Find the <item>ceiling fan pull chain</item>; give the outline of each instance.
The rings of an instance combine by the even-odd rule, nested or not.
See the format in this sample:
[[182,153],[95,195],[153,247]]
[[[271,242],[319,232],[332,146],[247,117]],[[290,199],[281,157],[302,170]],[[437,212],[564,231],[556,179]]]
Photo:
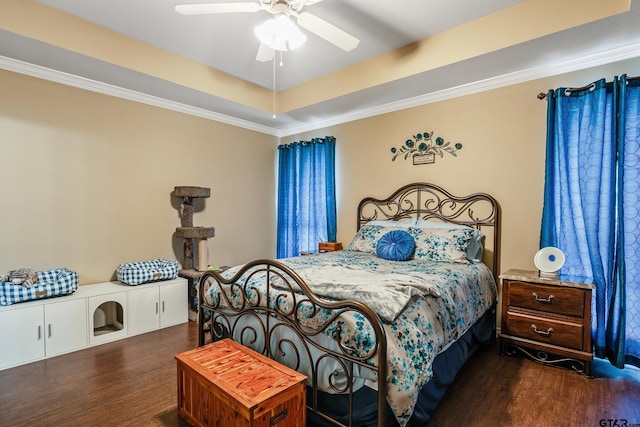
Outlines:
[[272,107],[273,111],[272,118],[275,119],[276,117],[276,75],[275,56],[272,61],[273,73],[273,97],[272,102],[273,100],[273,105]]

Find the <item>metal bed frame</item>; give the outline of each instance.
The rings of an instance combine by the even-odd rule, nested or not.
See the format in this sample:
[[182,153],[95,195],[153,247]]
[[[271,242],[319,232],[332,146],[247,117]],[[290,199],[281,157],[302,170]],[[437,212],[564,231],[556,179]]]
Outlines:
[[[262,259],[247,263],[234,276],[227,279],[215,271],[205,273],[199,281],[198,301],[199,345],[205,345],[205,335],[210,334],[213,341],[229,336],[273,359],[280,360],[285,356],[296,361],[291,368],[298,370],[303,362],[310,368],[310,397],[307,401],[307,410],[330,423],[339,426],[346,426],[322,412],[318,404],[318,376],[324,363],[332,361],[339,367],[330,373],[328,380],[334,392],[349,395],[348,426],[352,426],[354,383],[356,379],[356,368],[370,370],[377,380],[378,426],[384,427],[386,419],[387,339],[383,323],[373,310],[359,302],[351,300],[332,302],[316,296],[297,273],[276,260]],[[366,197],[358,205],[357,229],[371,220],[399,220],[415,218],[429,219],[475,227],[483,231],[492,245],[485,245],[485,261],[497,279],[499,255],[500,219],[499,205],[491,195],[480,193],[460,197],[454,196],[436,185],[425,183],[414,183],[402,187],[385,199]],[[367,354],[360,354],[340,340],[340,316],[347,312],[359,314],[375,334],[375,342]],[[318,329],[305,326],[304,318],[323,311],[330,317]],[[333,327],[331,337],[335,344],[328,348],[317,343],[315,337],[326,334],[329,327]],[[203,297],[212,285],[217,291],[218,299],[208,304]],[[260,280],[267,289],[265,294],[255,293],[252,280]],[[337,385],[333,380],[339,374],[346,379],[344,387]],[[278,281],[278,287],[271,286],[274,280]],[[256,343],[261,343],[262,348],[255,349]]]

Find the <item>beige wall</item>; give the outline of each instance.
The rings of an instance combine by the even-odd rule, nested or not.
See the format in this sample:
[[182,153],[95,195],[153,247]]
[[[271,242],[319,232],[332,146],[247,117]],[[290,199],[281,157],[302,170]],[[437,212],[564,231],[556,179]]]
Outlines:
[[[502,206],[502,254],[500,262],[501,271],[511,268],[534,269],[533,257],[538,249],[543,196],[547,103],[537,99],[536,95],[551,88],[582,86],[605,76],[609,81],[614,75],[626,73],[631,76],[640,75],[640,58],[582,71],[515,85],[339,125],[305,134],[284,138],[283,142],[330,134],[337,138],[338,226],[338,240],[348,244],[355,232],[357,202],[365,196],[387,197],[394,189],[411,182],[422,181],[436,183],[458,196],[481,191],[492,194]],[[456,157],[445,154],[443,158],[437,158],[435,164],[413,166],[410,160],[397,159],[391,162],[391,147],[398,147],[416,132],[433,131],[452,143],[459,142],[464,145]]]
[[[113,279],[118,263],[162,257],[182,259],[182,241],[172,236],[179,223],[179,202],[169,195],[176,185],[210,186],[213,197],[197,204],[194,225],[216,227],[216,237],[209,241],[210,263],[233,264],[275,255],[275,182],[276,138],[239,128],[7,72],[0,72],[0,143],[2,195],[0,206],[0,272],[23,266],[41,269],[65,266],[79,272],[83,284]],[[430,181],[458,194],[486,191],[496,197],[502,208],[502,247],[501,268],[534,268],[532,260],[538,247],[544,176],[546,117],[546,101],[537,100],[536,95],[551,88],[584,85],[604,76],[608,79],[621,74],[640,75],[640,58],[448,100],[283,138],[282,143],[328,135],[337,137],[338,239],[347,245],[355,231],[355,212],[358,201],[365,196],[385,197],[400,186],[413,181]],[[391,147],[399,147],[411,134],[432,130],[445,139],[465,145],[456,158],[446,154],[434,164],[413,166],[409,160],[391,161]]]
[[211,198],[195,202],[194,226],[215,226],[217,236],[209,241],[209,261],[220,265],[240,263],[254,258],[275,256],[275,186],[274,167],[277,138],[228,125],[0,70],[0,180],[2,187],[0,206],[0,273],[20,267],[39,269],[66,267],[79,272],[81,284],[113,280],[119,263],[166,257],[183,261],[182,240],[172,236],[179,225],[180,201],[170,196],[176,185],[211,187]]

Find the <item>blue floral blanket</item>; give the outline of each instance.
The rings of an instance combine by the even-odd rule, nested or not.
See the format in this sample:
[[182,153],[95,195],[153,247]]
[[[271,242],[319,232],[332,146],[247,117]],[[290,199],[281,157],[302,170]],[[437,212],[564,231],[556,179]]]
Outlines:
[[[406,425],[413,411],[419,392],[432,376],[432,363],[435,357],[460,337],[497,301],[497,287],[490,270],[482,263],[468,264],[419,260],[399,261],[389,261],[379,258],[374,254],[347,250],[278,260],[294,270],[319,295],[336,298],[340,295],[322,290],[323,282],[334,284],[333,288],[351,299],[358,300],[369,305],[383,319],[388,341],[387,358],[387,400],[401,426]],[[357,347],[365,354],[372,345],[372,331],[363,326],[356,318],[348,319],[341,318],[340,339],[352,348]],[[399,291],[402,298],[392,304],[391,298],[378,295],[374,292],[355,292],[354,289],[365,290],[366,278],[376,276],[382,279],[377,288],[384,287],[392,274],[397,274],[404,279],[409,290]],[[317,312],[305,323],[323,325],[330,313]],[[350,286],[344,286],[340,291],[339,280],[344,279],[346,270],[357,271]],[[327,273],[317,278],[318,268],[337,273],[337,277]],[[231,277],[241,266],[225,271],[225,277]],[[207,297],[210,301],[218,298],[210,289]],[[327,335],[334,333],[336,329],[326,328]]]

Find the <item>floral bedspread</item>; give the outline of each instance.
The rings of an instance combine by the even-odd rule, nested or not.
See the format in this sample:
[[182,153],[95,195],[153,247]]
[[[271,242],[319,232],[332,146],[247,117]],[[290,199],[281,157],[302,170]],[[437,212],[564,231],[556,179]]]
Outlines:
[[[373,254],[353,251],[340,251],[278,260],[306,279],[306,272],[316,271],[320,267],[342,267],[386,274],[418,275],[422,277],[435,276],[440,277],[432,285],[438,290],[429,294],[413,296],[404,309],[392,322],[384,322],[388,342],[387,359],[387,399],[401,427],[407,423],[413,411],[419,392],[432,376],[432,363],[435,357],[468,330],[497,300],[497,288],[491,272],[484,264],[478,263],[467,264],[418,260],[400,262],[381,259]],[[340,339],[352,348],[359,347],[364,355],[372,345],[372,331],[356,318],[344,320],[342,315],[340,325]],[[327,312],[318,312],[308,322],[307,327],[315,323],[319,325],[331,315]],[[225,277],[231,277],[241,266],[225,271]],[[336,328],[328,327],[325,332],[330,336],[336,332]],[[217,299],[211,288],[207,300]],[[352,299],[358,300],[358,293],[353,293]]]

